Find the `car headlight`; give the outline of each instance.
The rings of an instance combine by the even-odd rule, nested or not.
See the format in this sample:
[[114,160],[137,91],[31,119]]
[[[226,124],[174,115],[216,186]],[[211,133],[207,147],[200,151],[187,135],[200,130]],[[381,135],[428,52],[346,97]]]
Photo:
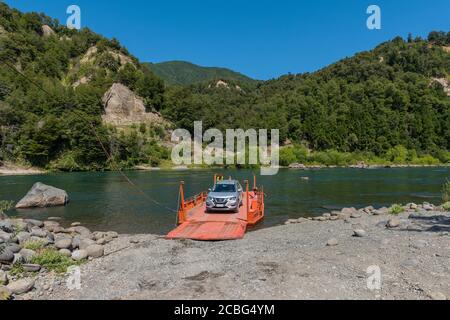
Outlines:
[[213,202],[213,198],[208,196],[206,200],[208,202]]
[[232,197],[228,198],[228,201],[234,202],[238,199],[235,197]]

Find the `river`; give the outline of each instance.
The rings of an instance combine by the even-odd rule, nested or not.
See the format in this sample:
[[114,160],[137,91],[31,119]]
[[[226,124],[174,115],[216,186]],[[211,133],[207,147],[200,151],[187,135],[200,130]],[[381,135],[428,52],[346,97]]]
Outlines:
[[[149,233],[164,234],[174,227],[176,217],[174,211],[177,205],[179,181],[185,181],[186,195],[192,195],[206,189],[211,186],[214,173],[222,173],[226,176],[231,175],[240,180],[248,179],[252,182],[252,170],[205,170],[130,172],[126,173],[133,182],[146,193],[145,197],[128,184],[120,174],[112,172],[60,173],[35,176],[0,176],[0,200],[20,200],[35,182],[40,182],[64,189],[69,193],[70,203],[65,207],[61,207],[8,212],[13,216],[42,219],[50,217],[60,217],[63,225],[76,221],[81,223],[94,231],[105,231],[112,230],[121,233]],[[283,169],[275,176],[266,176],[258,177],[258,184],[263,184],[266,195],[266,218],[259,227],[266,227],[281,224],[289,218],[314,216],[334,209],[351,206],[360,207],[371,205],[379,207],[396,203],[420,202],[441,203],[441,187],[446,178],[450,178],[450,167],[444,168],[403,168],[362,170],[354,169],[326,169],[303,171]]]

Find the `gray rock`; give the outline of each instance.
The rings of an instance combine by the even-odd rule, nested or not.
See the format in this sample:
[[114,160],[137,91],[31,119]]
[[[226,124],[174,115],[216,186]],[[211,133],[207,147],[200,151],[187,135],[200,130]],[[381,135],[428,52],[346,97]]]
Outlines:
[[83,250],[92,245],[96,244],[97,243],[93,240],[89,239],[81,238],[78,248],[82,250]]
[[400,223],[400,220],[396,218],[393,218],[389,220],[386,225],[387,228],[395,228],[399,227]]
[[[0,285],[7,285],[8,283],[8,277],[6,272],[2,270],[0,270]],[[1,301],[1,297],[0,299]]]
[[15,253],[14,255],[14,259],[12,263],[13,265],[18,263],[23,264],[25,261],[23,257],[20,253]]
[[30,249],[22,249],[19,253],[23,258],[26,263],[31,263],[32,258],[36,255],[36,252]]
[[104,247],[100,245],[96,244],[95,244],[86,248],[86,250],[88,254],[89,257],[95,258],[99,258],[103,256],[104,254]]
[[88,228],[81,226],[75,226],[77,227],[72,227],[67,229],[69,232],[78,234],[85,238],[90,238],[92,237],[92,233],[91,232]]
[[16,236],[16,237],[21,245],[23,243],[25,242],[31,238],[31,234],[27,232],[23,231],[19,232]]
[[0,263],[11,263],[14,259],[14,253],[10,251],[10,250],[5,247],[7,246],[2,245],[2,247],[0,247]]
[[61,239],[55,242],[55,244],[56,248],[61,249],[69,249],[72,245],[72,239],[70,238],[64,238],[66,239]]
[[414,203],[410,203],[409,205],[409,209],[414,210],[416,210],[418,207],[418,205]]
[[66,249],[60,249],[59,252],[65,256],[70,257],[71,257],[72,254],[70,250]]
[[334,238],[328,240],[326,245],[329,246],[337,246],[338,244],[338,240]]
[[354,212],[349,216],[352,218],[361,218],[362,216],[362,214],[360,212],[356,211]]
[[0,230],[1,230],[7,233],[11,233],[14,232],[13,225],[10,220],[3,220],[5,221],[0,221]]
[[24,222],[28,224],[32,224],[30,225],[41,228],[44,227],[44,223],[42,221],[33,219],[25,219]]
[[7,287],[12,293],[18,295],[26,293],[33,289],[35,282],[33,279],[27,278],[25,279],[21,279],[10,283]]
[[432,211],[434,208],[435,207],[429,204],[424,204],[423,207],[424,210],[428,211]]
[[0,239],[4,240],[2,241],[4,242],[9,241],[12,237],[13,239],[13,234],[11,233],[6,232],[2,230],[0,230]]
[[358,210],[355,209],[357,208],[351,207],[353,208],[343,208],[341,211],[341,213],[345,214],[350,215]]
[[114,238],[118,238],[118,236],[119,236],[117,232],[113,231],[108,231],[110,232],[107,232],[106,236],[116,239]]
[[24,264],[22,265],[25,271],[28,272],[37,272],[41,270],[41,266],[37,264]]
[[365,237],[367,234],[365,230],[361,229],[355,229],[353,232],[355,237]]
[[389,213],[389,209],[386,207],[382,207],[382,208],[375,210],[372,211],[372,214],[375,215],[387,215]]
[[66,205],[69,200],[68,194],[63,190],[52,187],[39,182],[34,185],[24,198],[19,201],[16,206],[17,209],[37,207],[46,207]]
[[80,261],[87,258],[88,256],[88,252],[85,250],[77,250],[73,252],[71,258],[76,261]]
[[55,221],[45,221],[44,224],[44,229],[45,229],[50,232],[54,232],[54,230],[58,227],[60,227],[59,223]]
[[107,235],[106,234],[105,232],[101,232],[97,231],[92,234],[93,240],[98,240],[103,238]]
[[16,253],[20,252],[21,248],[18,244],[14,244],[12,243],[7,245],[7,249],[14,253]]
[[31,230],[31,236],[33,236],[41,238],[45,238],[47,236],[47,232],[41,229],[36,227]]
[[75,222],[70,225],[73,227],[81,226],[81,223],[79,222]]
[[[100,238],[102,239],[99,239],[95,242],[99,245],[104,245],[108,243],[107,238]],[[287,222],[289,221],[287,221],[286,224],[291,224]]]

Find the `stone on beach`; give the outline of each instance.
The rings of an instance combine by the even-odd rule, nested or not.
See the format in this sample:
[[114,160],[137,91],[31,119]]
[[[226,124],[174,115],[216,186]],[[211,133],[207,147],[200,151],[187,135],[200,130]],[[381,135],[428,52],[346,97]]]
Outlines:
[[72,245],[72,239],[70,238],[63,238],[65,239],[61,239],[55,242],[55,247],[58,249],[69,249]]
[[328,240],[326,245],[331,247],[333,246],[337,246],[338,244],[338,240],[334,238]]
[[92,245],[91,245],[88,247],[86,249],[87,252],[89,257],[95,258],[99,258],[103,256],[104,254],[104,247],[100,245],[96,244]]
[[32,186],[31,190],[16,204],[16,209],[21,209],[37,207],[43,207],[62,206],[67,204],[69,200],[68,194],[63,190],[50,186],[38,182]]
[[352,232],[354,233],[354,237],[365,237],[367,234],[365,230],[361,229],[356,229]]
[[396,218],[393,218],[389,220],[386,225],[387,228],[395,228],[399,227],[400,223],[400,220]]
[[77,250],[73,252],[71,258],[76,261],[80,261],[85,259],[88,258],[88,252],[85,250]]
[[10,283],[7,287],[13,294],[23,294],[28,292],[34,287],[35,281],[32,279],[27,278],[25,279],[21,279]]

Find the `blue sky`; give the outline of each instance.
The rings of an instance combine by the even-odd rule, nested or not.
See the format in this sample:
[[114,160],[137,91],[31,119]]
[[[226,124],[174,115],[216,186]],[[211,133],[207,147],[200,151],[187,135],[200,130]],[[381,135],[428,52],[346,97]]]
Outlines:
[[[115,37],[142,61],[157,62],[172,60],[184,60],[206,66],[218,66],[227,67],[258,79],[268,79],[288,73],[300,73],[313,71],[359,51],[368,50],[380,43],[399,35],[405,37],[410,33],[424,37],[432,30],[450,31],[450,0],[313,0],[257,0],[228,0],[224,1],[198,0],[130,0],[126,1],[112,0],[39,0],[5,0],[11,6],[25,12],[35,11],[43,12],[63,23],[67,20],[66,8],[73,3],[81,7],[82,25],[109,38]],[[380,5],[382,12],[382,30],[367,30],[367,7],[372,4]]]

